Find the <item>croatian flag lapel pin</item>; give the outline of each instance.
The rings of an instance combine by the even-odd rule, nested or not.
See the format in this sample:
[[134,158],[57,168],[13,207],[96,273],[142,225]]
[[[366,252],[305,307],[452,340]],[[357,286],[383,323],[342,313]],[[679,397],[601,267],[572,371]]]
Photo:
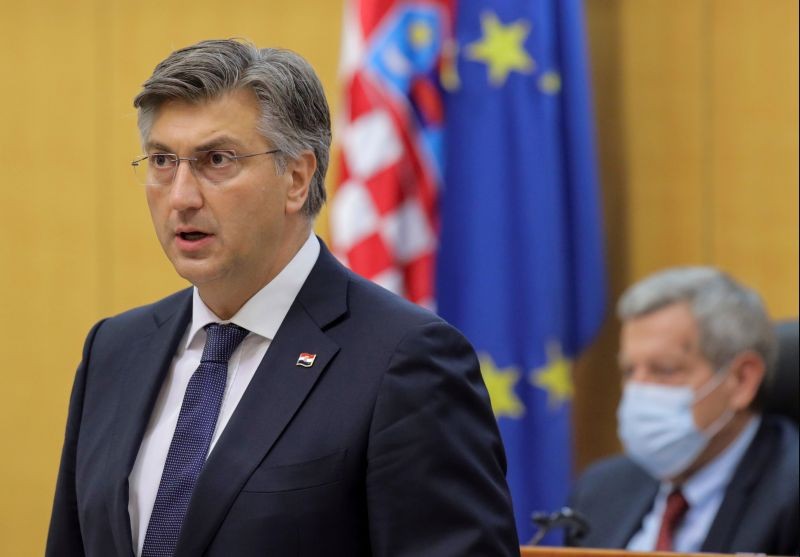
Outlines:
[[296,364],[296,366],[306,367],[307,368],[312,366],[316,358],[316,354],[305,353],[301,353],[298,357]]

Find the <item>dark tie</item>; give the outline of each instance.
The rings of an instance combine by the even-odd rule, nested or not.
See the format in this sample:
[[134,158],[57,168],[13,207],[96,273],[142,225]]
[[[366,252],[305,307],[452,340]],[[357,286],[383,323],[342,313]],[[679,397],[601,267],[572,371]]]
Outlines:
[[680,523],[689,507],[688,503],[678,488],[668,495],[665,510],[655,549],[657,551],[673,551],[673,538],[675,531]]
[[225,325],[211,324],[205,327],[207,337],[200,364],[188,383],[161,478],[155,502],[146,533],[141,557],[172,557],[196,481],[204,465],[216,425],[226,385],[228,360],[237,347],[248,334],[247,330],[232,324]]

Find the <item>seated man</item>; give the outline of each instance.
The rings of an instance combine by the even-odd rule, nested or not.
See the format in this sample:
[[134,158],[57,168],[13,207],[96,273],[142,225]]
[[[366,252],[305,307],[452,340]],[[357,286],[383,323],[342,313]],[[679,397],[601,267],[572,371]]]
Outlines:
[[619,358],[623,376],[623,394],[618,409],[618,433],[626,454],[596,463],[579,479],[570,499],[570,506],[588,519],[591,531],[581,540],[567,538],[566,544],[647,551],[656,550],[796,554],[799,548],[798,433],[796,425],[786,419],[760,413],[755,398],[765,373],[775,358],[775,341],[772,326],[758,295],[715,269],[695,267],[669,270],[656,274],[631,287],[620,299],[617,312],[622,322]]

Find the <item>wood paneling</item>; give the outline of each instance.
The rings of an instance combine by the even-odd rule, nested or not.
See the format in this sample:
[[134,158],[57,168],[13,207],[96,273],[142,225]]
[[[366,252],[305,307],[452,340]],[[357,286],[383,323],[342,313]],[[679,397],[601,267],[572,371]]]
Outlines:
[[712,261],[760,291],[772,313],[776,317],[798,316],[798,3],[789,1],[713,0],[708,36],[712,60],[710,71],[712,151],[709,160],[711,171],[711,192],[708,227],[712,240]]
[[628,278],[642,276],[666,265],[702,262],[703,210],[705,128],[704,113],[704,2],[666,2],[658,0],[630,0],[624,3],[620,15],[619,57],[616,62],[621,68],[622,119],[616,124],[624,128],[627,190],[618,193],[614,184],[604,184],[606,196],[626,195],[628,206],[626,236],[628,247]]
[[89,0],[77,0],[71,4],[46,8],[42,3],[16,3],[5,5],[0,20],[0,49],[3,53],[3,85],[0,89],[0,166],[3,170],[0,205],[3,209],[0,284],[0,352],[3,356],[0,432],[4,447],[0,465],[2,504],[0,508],[0,555],[41,555],[61,441],[64,429],[64,411],[83,337],[97,314],[97,220],[94,128],[97,70],[93,60],[93,3]]

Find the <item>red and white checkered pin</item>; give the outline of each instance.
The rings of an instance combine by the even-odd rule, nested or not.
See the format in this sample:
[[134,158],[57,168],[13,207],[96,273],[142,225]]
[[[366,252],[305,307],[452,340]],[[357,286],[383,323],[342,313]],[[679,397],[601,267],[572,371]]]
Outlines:
[[307,368],[312,366],[316,358],[316,354],[305,353],[301,353],[298,357],[296,364],[296,366],[307,367]]

